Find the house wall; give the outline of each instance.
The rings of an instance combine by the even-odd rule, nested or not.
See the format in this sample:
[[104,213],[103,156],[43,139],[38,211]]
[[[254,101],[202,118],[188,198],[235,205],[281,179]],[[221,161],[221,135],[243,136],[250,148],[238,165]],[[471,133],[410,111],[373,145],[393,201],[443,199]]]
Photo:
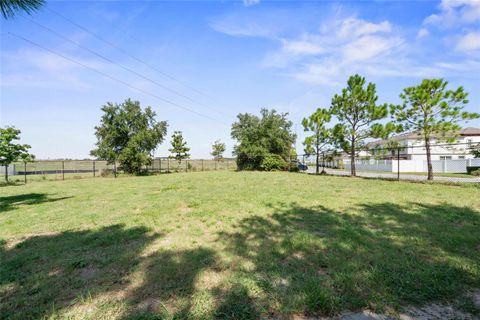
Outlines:
[[[391,172],[409,172],[427,172],[427,160],[400,160],[400,165],[397,160],[359,160],[355,162],[357,171],[368,171]],[[439,160],[432,161],[433,171],[439,173],[467,173],[466,166],[480,166],[480,158],[476,158],[474,159]],[[350,170],[350,160],[344,160],[344,166],[345,170]]]
[[[464,158],[465,159],[473,159],[473,155],[470,154],[467,143],[471,143],[475,144],[480,143],[480,136],[465,136],[458,139],[456,143],[465,145],[437,146],[434,144],[445,144],[445,142],[438,141],[435,139],[432,140],[431,155],[432,160],[441,160],[441,156],[451,156],[452,160]],[[408,139],[399,141],[400,145],[407,147],[399,152],[401,156],[406,156],[410,160],[426,161],[427,159],[423,141],[415,139]]]

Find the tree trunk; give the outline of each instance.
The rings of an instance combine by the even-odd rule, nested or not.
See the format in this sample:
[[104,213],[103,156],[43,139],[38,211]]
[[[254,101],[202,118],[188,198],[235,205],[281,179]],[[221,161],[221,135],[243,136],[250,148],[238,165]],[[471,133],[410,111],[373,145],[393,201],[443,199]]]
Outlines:
[[8,164],[5,164],[5,179],[8,184]]
[[316,173],[318,176],[319,172],[319,151],[317,148],[316,155]]
[[428,173],[427,180],[433,180],[433,169],[431,157],[430,143],[430,139],[429,138],[425,138],[425,143],[427,159],[427,167]]
[[355,153],[355,146],[354,141],[352,141],[351,154],[351,176],[356,176],[356,171],[355,158],[356,160]]
[[326,153],[322,152],[322,172],[320,173],[325,174],[326,174],[325,167],[325,154]]

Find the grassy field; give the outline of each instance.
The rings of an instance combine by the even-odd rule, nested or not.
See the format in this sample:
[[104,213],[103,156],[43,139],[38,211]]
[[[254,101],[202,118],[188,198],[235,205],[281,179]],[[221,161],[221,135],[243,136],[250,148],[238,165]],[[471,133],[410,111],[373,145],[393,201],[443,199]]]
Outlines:
[[338,314],[343,311],[367,309],[393,315],[404,306],[432,303],[450,303],[472,313],[478,312],[467,294],[480,287],[480,187],[453,186],[286,173],[232,172],[224,171],[165,174],[157,176],[47,181],[0,188],[0,319],[207,319],[211,318],[228,319],[282,318]]

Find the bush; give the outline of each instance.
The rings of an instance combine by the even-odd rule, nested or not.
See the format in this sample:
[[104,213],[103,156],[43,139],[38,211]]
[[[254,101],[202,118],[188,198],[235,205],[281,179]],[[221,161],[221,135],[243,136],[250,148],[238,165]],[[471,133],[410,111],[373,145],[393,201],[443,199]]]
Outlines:
[[299,172],[300,170],[297,164],[295,163],[290,163],[289,166],[289,171],[292,172]]
[[480,169],[476,169],[478,170],[474,170],[470,172],[471,175],[476,176],[480,176]]
[[267,154],[263,159],[260,166],[263,170],[267,171],[278,170],[285,170],[289,167],[288,166],[287,162],[280,156],[276,154]]
[[468,174],[472,174],[475,170],[476,171],[480,170],[480,166],[467,166],[467,172]]

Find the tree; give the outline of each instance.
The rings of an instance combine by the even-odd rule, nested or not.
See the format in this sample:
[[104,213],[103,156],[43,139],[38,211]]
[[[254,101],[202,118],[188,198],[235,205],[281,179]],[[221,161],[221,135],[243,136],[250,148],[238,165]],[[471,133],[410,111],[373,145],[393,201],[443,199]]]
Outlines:
[[313,134],[306,137],[304,141],[305,149],[305,154],[316,154],[316,174],[319,174],[319,155],[323,148],[331,142],[331,130],[326,128],[326,123],[330,122],[331,116],[328,110],[318,108],[314,113],[307,118],[303,118],[302,124],[304,128],[304,131],[310,132]]
[[374,159],[379,160],[384,160],[387,158],[391,158],[396,155],[395,154],[397,151],[397,156],[399,156],[399,151],[406,149],[403,147],[399,141],[392,139],[388,139],[384,145],[376,145],[368,151],[372,154]]
[[171,146],[173,147],[168,150],[174,155],[170,156],[178,161],[180,167],[180,165],[182,160],[184,159],[188,159],[190,156],[189,152],[191,148],[187,147],[187,141],[184,141],[183,136],[181,131],[175,131],[173,135],[172,134]]
[[223,160],[223,153],[224,153],[226,149],[226,145],[219,140],[217,140],[213,143],[212,147],[212,151],[211,154],[214,158],[214,160],[219,161]]
[[95,127],[95,134],[97,138],[96,149],[91,151],[91,155],[107,161],[111,164],[118,161],[126,173],[140,173],[143,167],[151,164],[154,150],[163,142],[167,132],[167,122],[163,121],[155,121],[156,113],[148,106],[143,112],[139,102],[128,99],[119,104],[108,103],[101,108],[103,112],[100,126]]
[[451,142],[455,141],[460,129],[459,122],[480,117],[478,113],[469,113],[462,110],[468,103],[467,97],[468,93],[464,91],[463,87],[459,87],[455,90],[446,90],[448,82],[443,79],[424,79],[419,85],[405,88],[400,96],[403,101],[403,105],[394,105],[391,109],[393,119],[404,130],[409,130],[418,133],[424,142],[427,156],[428,180],[433,180],[433,175],[431,153],[431,147],[432,139],[439,141]]
[[262,170],[262,163],[267,155],[272,154],[280,156],[285,162],[285,168],[289,158],[291,150],[296,138],[295,134],[291,132],[292,122],[287,119],[287,113],[278,113],[274,110],[261,109],[260,113],[260,117],[247,113],[237,115],[237,122],[232,124],[231,137],[239,142],[234,147],[233,153],[237,158],[237,167],[241,170],[245,169],[254,170]]
[[378,97],[376,94],[376,89],[375,84],[369,82],[365,89],[366,79],[358,75],[354,75],[349,78],[347,82],[347,87],[343,89],[341,94],[333,96],[330,113],[336,117],[338,122],[334,127],[332,131],[332,136],[334,143],[350,156],[351,162],[351,175],[356,176],[355,161],[359,152],[365,148],[365,140],[369,138],[385,136],[394,129],[391,124],[383,126],[377,121],[385,118],[388,114],[388,109],[386,104],[382,105],[377,104]]
[[475,157],[473,158],[480,158],[480,143],[476,145],[472,145],[469,149],[470,149],[470,153]]
[[33,12],[38,10],[39,8],[45,4],[45,0],[0,0],[0,10],[2,14],[5,19],[13,18],[18,12],[23,11],[30,15]]
[[27,151],[32,147],[27,144],[22,144],[14,143],[15,140],[19,140],[21,131],[12,127],[8,127],[4,128],[0,128],[0,165],[5,166],[5,179],[8,183],[8,166],[12,163],[16,161],[21,161],[26,162],[33,161],[34,157]]

